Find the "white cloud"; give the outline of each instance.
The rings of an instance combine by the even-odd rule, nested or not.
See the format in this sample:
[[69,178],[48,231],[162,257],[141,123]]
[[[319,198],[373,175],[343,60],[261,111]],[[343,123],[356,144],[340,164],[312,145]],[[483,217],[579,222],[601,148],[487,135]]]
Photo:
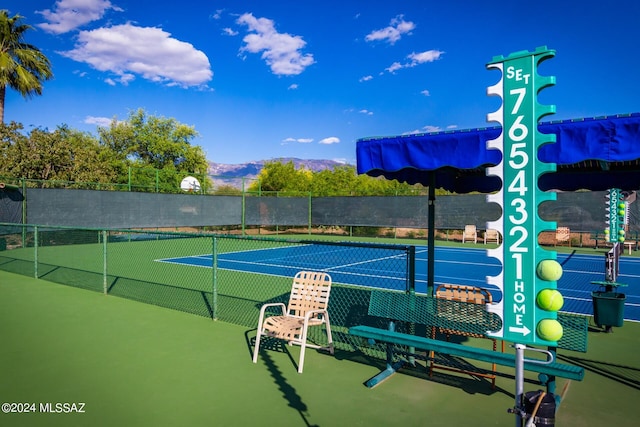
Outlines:
[[406,57],[409,58],[411,62],[406,66],[414,66],[420,64],[429,62],[433,62],[441,58],[443,51],[435,50],[430,50],[418,53],[413,52]]
[[108,0],[58,0],[54,5],[53,10],[48,9],[37,11],[47,22],[35,25],[47,32],[57,34],[66,33],[93,21],[99,20],[103,17],[107,10],[124,11],[119,7],[114,5]]
[[294,90],[298,89],[298,84],[291,84],[288,88],[288,90]]
[[409,34],[416,27],[414,23],[409,21],[405,21],[402,14],[392,19],[389,26],[385,27],[385,28],[373,31],[365,36],[365,41],[369,42],[376,41],[387,41],[392,45],[399,40],[403,34]]
[[369,75],[368,75],[366,76],[365,76],[359,79],[359,82],[363,82],[368,81],[373,79],[373,76]]
[[394,74],[393,73],[399,69],[404,68],[399,62],[395,62],[392,65],[385,69],[387,72]]
[[79,32],[75,48],[69,51],[59,52],[63,56],[88,64],[99,71],[110,72],[117,76],[115,80],[125,85],[139,76],[145,79],[171,86],[189,87],[196,86],[204,86],[213,76],[208,59],[204,53],[194,48],[191,44],[172,38],[170,34],[158,28],[136,26],[128,24]]
[[91,124],[93,124],[104,127],[109,126],[112,120],[110,118],[104,117],[100,117],[88,116],[84,118],[84,123]]
[[222,15],[222,12],[225,10],[223,9],[217,9],[214,14],[211,15],[211,18],[215,20],[217,20],[221,19]]
[[224,35],[233,36],[235,36],[239,34],[238,32],[230,28],[223,28],[223,30],[222,30]]
[[413,131],[404,132],[403,135],[421,134],[426,133],[430,133],[439,132],[443,130],[439,126],[425,125],[427,126],[423,126],[421,129],[411,130]]
[[448,130],[453,130],[458,128],[458,126],[456,125],[449,125],[445,128]]
[[326,144],[324,145],[336,144],[340,142],[340,139],[337,137],[328,137],[319,141],[319,144]]
[[431,95],[429,90],[424,90],[420,92],[421,94],[425,96],[429,96]]
[[282,141],[283,145],[285,145],[289,143],[301,143],[305,144],[313,142],[313,139],[311,138],[296,138],[288,137]]
[[416,53],[414,52],[406,56],[410,60],[402,64],[399,62],[395,62],[384,70],[390,73],[394,74],[397,70],[405,68],[410,68],[424,63],[433,62],[440,59],[444,53],[443,51],[435,50],[424,51],[426,52]]
[[359,111],[359,113],[367,115],[373,115],[374,113],[368,110],[364,109],[363,109]]
[[255,18],[251,13],[246,13],[238,18],[237,23],[242,25],[246,25],[250,33],[243,38],[245,45],[239,50],[242,52],[258,53],[262,52],[261,56],[269,66],[274,74],[279,75],[299,75],[309,66],[315,63],[312,54],[302,54],[301,50],[305,47],[306,43],[300,36],[295,36],[285,33],[278,33],[275,28],[274,21],[264,18]]

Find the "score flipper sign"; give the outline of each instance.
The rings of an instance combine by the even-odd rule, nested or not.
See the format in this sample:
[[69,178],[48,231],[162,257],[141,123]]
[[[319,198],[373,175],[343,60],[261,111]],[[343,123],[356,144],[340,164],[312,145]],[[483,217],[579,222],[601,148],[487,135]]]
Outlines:
[[544,280],[536,272],[540,263],[546,267],[551,260],[557,268],[556,252],[543,249],[538,245],[538,234],[544,230],[556,230],[556,223],[542,220],[538,216],[538,205],[543,202],[556,200],[555,193],[545,193],[539,190],[538,179],[542,174],[556,171],[556,163],[543,163],[538,160],[538,149],[545,144],[555,142],[555,135],[543,134],[538,131],[538,119],[555,112],[555,106],[544,106],[538,103],[537,96],[542,89],[555,84],[555,78],[537,75],[537,67],[541,62],[554,56],[556,52],[543,47],[531,52],[517,52],[505,57],[496,57],[487,65],[487,69],[498,69],[502,74],[501,80],[487,90],[488,95],[501,96],[503,103],[498,111],[488,114],[487,120],[501,123],[503,133],[497,138],[487,142],[487,148],[502,150],[502,162],[487,170],[487,174],[501,177],[503,185],[500,191],[487,197],[487,201],[500,204],[503,214],[497,221],[487,222],[487,228],[502,230],[503,242],[499,247],[487,251],[489,255],[500,260],[503,268],[499,276],[487,277],[487,282],[500,288],[503,294],[501,301],[489,308],[502,318],[503,326],[500,331],[488,334],[513,342],[524,344],[556,345],[562,329],[557,322],[557,312],[543,309],[536,302],[538,293],[543,289],[556,290],[557,284],[556,275],[546,275]]
[[607,242],[616,243],[620,242],[621,244],[625,239],[625,227],[628,223],[628,208],[627,204],[623,199],[623,195],[621,189],[613,188],[608,190],[606,197],[606,206],[607,212],[606,217],[607,227],[605,230],[605,234]]

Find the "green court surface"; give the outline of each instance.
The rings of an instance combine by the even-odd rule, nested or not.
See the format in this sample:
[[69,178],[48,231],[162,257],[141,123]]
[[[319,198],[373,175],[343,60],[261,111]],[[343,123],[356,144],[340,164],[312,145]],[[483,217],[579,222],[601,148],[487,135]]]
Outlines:
[[[263,351],[257,364],[252,364],[250,342],[256,331],[248,328],[156,306],[0,271],[0,402],[39,403],[84,403],[84,413],[0,413],[0,426],[328,426],[514,426],[514,416],[506,412],[513,404],[515,386],[512,369],[502,369],[494,391],[489,382],[465,376],[437,373],[432,379],[418,374],[398,373],[376,388],[368,389],[362,383],[379,372],[383,362],[340,350],[335,357],[313,351],[307,353],[304,374],[298,374],[294,363],[299,352],[296,346]],[[562,362],[579,364],[587,369],[583,382],[558,381],[558,391],[565,395],[556,415],[556,426],[637,426],[636,412],[640,396],[640,323],[627,323],[610,334],[590,331],[588,353],[561,352]],[[527,381],[525,391],[535,390],[537,386]]]

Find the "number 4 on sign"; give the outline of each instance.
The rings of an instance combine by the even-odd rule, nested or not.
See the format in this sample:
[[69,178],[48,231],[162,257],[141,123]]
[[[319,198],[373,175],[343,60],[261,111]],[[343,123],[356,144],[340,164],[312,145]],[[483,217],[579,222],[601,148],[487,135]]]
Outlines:
[[508,190],[509,193],[518,193],[522,197],[527,193],[528,189],[525,183],[525,170],[519,170],[514,178],[509,185]]

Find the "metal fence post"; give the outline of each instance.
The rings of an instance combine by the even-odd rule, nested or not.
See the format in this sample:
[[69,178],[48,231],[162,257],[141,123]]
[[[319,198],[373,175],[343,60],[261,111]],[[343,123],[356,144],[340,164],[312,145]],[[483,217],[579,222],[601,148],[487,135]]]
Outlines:
[[312,192],[309,192],[308,195],[308,234],[311,235],[312,233]]
[[102,230],[103,250],[103,289],[104,295],[107,295],[108,291],[107,284],[107,269],[108,271],[107,265],[108,267],[107,260],[107,232],[106,230]]
[[37,280],[38,276],[38,244],[39,246],[38,237],[38,226],[34,226],[34,276]]
[[217,319],[217,237],[212,237],[212,271],[213,276],[212,297],[212,319],[215,320]]
[[246,209],[246,198],[245,183],[245,179],[243,176],[242,181],[242,193],[241,214],[241,224],[242,236],[245,236],[245,227],[246,221],[245,223]]

